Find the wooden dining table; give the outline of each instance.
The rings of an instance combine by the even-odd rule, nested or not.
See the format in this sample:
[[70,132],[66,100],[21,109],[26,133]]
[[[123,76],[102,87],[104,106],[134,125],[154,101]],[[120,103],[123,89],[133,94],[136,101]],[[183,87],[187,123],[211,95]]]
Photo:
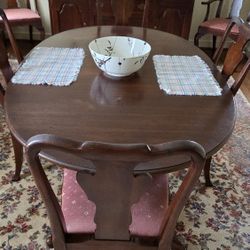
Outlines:
[[[37,134],[54,134],[74,140],[129,144],[134,143],[157,144],[177,140],[191,140],[200,143],[204,148],[208,158],[217,152],[226,142],[233,131],[236,113],[232,92],[211,60],[206,54],[187,40],[165,32],[137,27],[113,26],[96,26],[69,30],[50,37],[37,46],[54,47],[83,48],[85,52],[85,58],[77,80],[69,86],[65,87],[42,85],[36,85],[9,84],[5,95],[5,110],[8,124],[12,133],[19,142],[25,147],[28,139]],[[166,94],[159,86],[152,58],[155,54],[168,55],[184,55],[188,56],[197,55],[207,63],[223,90],[221,96],[180,96]],[[129,77],[114,79],[106,76],[96,66],[89,52],[88,45],[95,38],[113,35],[124,35],[139,38],[148,42],[152,48],[150,55],[142,68],[137,72]],[[53,162],[58,162],[57,152],[43,152],[42,155]],[[169,164],[183,164],[184,159],[179,158],[170,160]],[[66,156],[70,162],[70,157]]]

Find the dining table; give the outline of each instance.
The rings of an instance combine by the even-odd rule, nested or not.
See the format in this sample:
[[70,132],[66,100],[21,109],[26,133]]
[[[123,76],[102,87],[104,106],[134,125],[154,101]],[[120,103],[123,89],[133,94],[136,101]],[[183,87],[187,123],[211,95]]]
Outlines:
[[[139,27],[121,26],[90,26],[66,31],[52,36],[41,42],[37,47],[76,48],[83,48],[85,53],[84,61],[76,81],[68,86],[58,86],[23,84],[14,84],[10,82],[7,89],[5,99],[5,109],[7,122],[13,135],[24,147],[30,137],[39,134],[53,134],[80,141],[92,141],[109,143],[128,144],[141,143],[149,145],[159,144],[177,140],[191,140],[197,142],[203,146],[206,152],[207,158],[211,158],[227,141],[233,131],[236,115],[236,110],[233,95],[225,80],[210,58],[200,49],[187,40],[172,34],[157,30]],[[205,61],[222,89],[221,96],[181,95],[173,95],[165,93],[159,86],[152,57],[155,55],[199,56]],[[106,76],[95,64],[88,48],[88,44],[93,40],[99,37],[112,36],[116,35],[134,37],[148,42],[151,46],[150,55],[141,69],[130,76],[121,78],[114,78]],[[40,152],[42,156],[55,163],[60,163],[58,153],[53,151]],[[176,165],[185,163],[186,159],[182,158],[171,158],[168,164]],[[71,156],[64,156],[66,161],[72,161]],[[75,159],[76,163],[80,163],[80,159]]]

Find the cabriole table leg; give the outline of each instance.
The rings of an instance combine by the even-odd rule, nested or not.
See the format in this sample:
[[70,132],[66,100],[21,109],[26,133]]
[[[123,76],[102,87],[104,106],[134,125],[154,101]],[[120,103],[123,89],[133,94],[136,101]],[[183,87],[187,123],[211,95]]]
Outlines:
[[205,164],[204,169],[205,185],[208,187],[212,187],[213,185],[210,179],[210,168],[212,157],[208,157],[210,158],[207,158]]
[[11,134],[12,142],[14,151],[15,163],[15,172],[12,178],[12,181],[16,181],[20,180],[20,174],[22,166],[23,160],[23,147],[21,143],[17,141],[17,140],[14,135]]

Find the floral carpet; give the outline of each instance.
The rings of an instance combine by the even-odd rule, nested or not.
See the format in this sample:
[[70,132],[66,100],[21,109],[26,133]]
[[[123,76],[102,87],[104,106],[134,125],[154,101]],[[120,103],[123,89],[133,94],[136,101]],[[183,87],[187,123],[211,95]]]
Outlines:
[[[226,145],[213,157],[211,169],[211,175],[214,186],[210,188],[205,188],[203,175],[200,180],[185,207],[179,219],[176,229],[178,239],[190,249],[214,249],[219,250],[242,249],[250,249],[250,105],[240,92],[236,98],[238,109],[238,114],[236,126],[233,134]],[[25,163],[20,182],[11,182],[11,178],[14,168],[14,159],[9,132],[5,119],[3,110],[0,108],[0,147],[1,151],[0,158],[0,249],[10,250],[17,249],[47,249],[45,241],[50,231],[49,223],[44,205],[36,188],[28,168]],[[50,179],[56,194],[60,197],[61,177],[61,173],[56,166],[46,162],[46,169],[49,173]],[[174,183],[178,182],[183,174],[179,173],[171,176]]]

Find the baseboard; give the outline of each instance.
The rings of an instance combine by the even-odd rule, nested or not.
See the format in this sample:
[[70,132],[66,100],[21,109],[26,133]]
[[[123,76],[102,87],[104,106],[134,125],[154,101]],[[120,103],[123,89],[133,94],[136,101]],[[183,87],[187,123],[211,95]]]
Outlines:
[[[199,42],[199,47],[208,48],[212,48],[212,39],[210,40],[206,39],[205,41],[205,39],[201,39]],[[226,40],[225,47],[226,48],[228,48],[232,42],[233,41],[228,40],[227,42]],[[194,43],[194,39],[189,39],[190,42]],[[218,39],[217,46],[219,45],[219,41]]]
[[[14,35],[16,39],[30,40],[29,39],[29,33],[27,32],[21,32],[17,31],[19,32],[14,32]],[[38,40],[39,42],[40,38],[40,33],[38,32],[33,32],[33,40]],[[49,38],[47,37],[51,36],[51,33],[45,33],[45,38]]]

